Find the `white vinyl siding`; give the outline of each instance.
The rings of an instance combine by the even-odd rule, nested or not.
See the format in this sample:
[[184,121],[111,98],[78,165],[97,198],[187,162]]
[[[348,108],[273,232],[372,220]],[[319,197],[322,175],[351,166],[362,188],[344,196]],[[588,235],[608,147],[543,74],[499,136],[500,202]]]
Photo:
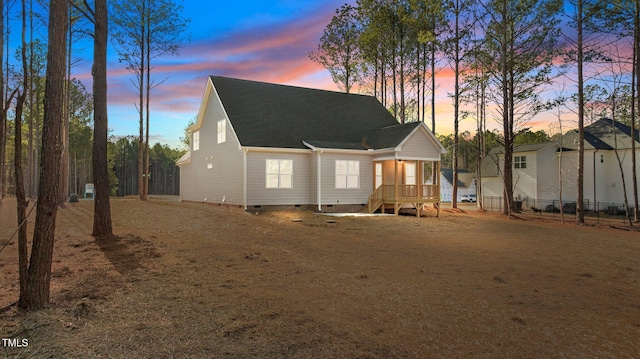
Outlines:
[[[193,140],[194,133],[198,132],[197,139],[197,150],[191,152],[191,164],[184,166],[185,176],[181,176],[181,190],[180,195],[182,200],[212,203],[221,203],[239,205],[243,204],[243,153],[236,138],[230,130],[227,134],[227,141],[222,144],[217,144],[216,137],[218,119],[227,118],[221,105],[214,91],[211,91],[209,99],[204,101],[205,107],[202,114],[203,118],[201,127],[191,134]],[[264,174],[264,162],[261,162],[260,171]],[[261,185],[264,191],[264,179]],[[231,126],[226,126],[229,131]]]
[[356,189],[360,188],[360,161],[353,161],[335,160],[335,189]]
[[293,160],[280,160],[266,159],[266,188],[293,188]]
[[[310,166],[311,150],[307,153],[279,153],[255,151],[249,151],[247,154],[247,202],[248,206],[263,205],[303,205],[311,203],[311,195],[316,189],[310,187],[312,171]],[[289,160],[292,162],[292,187],[288,189],[269,189],[265,188],[266,180],[266,160],[270,159]]]
[[[324,152],[321,157],[320,172],[321,199],[322,205],[351,204],[366,204],[369,196],[372,192],[372,185],[374,182],[374,168],[371,155],[367,153],[355,154],[329,153]],[[350,190],[341,189],[337,189],[335,185],[336,177],[336,161],[359,161],[359,180],[361,184],[359,188],[349,189]]]
[[217,143],[220,144],[226,142],[226,120],[221,120],[217,122]]
[[195,151],[199,150],[200,145],[199,136],[199,131],[196,131],[192,133],[192,139],[193,151]]
[[419,159],[440,160],[440,153],[439,148],[428,136],[422,129],[419,129],[401,145],[401,156],[405,158]]

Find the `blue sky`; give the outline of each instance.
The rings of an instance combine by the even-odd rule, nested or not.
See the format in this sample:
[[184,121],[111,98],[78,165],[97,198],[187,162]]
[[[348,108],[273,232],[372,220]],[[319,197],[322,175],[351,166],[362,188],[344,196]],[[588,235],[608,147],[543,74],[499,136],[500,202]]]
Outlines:
[[[208,75],[216,75],[333,90],[337,90],[328,73],[317,64],[308,59],[308,53],[316,48],[324,28],[344,0],[319,1],[301,0],[255,1],[228,2],[206,1],[183,1],[185,17],[190,18],[191,42],[182,47],[179,56],[159,58],[152,73],[156,81],[167,80],[152,91],[150,136],[152,143],[160,142],[175,147],[180,146],[180,139],[188,122],[197,115]],[[109,120],[110,134],[115,136],[134,135],[138,134],[138,114],[135,106],[136,90],[130,81],[135,78],[118,62],[114,49],[109,49]],[[91,65],[91,58],[83,58],[73,70],[75,76],[90,84],[90,77],[88,70]]]

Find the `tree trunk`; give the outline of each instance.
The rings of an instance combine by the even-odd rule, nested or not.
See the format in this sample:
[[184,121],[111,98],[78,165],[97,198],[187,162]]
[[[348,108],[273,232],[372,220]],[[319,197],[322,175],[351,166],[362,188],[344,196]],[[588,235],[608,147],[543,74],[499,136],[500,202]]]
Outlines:
[[69,7],[68,32],[67,69],[65,83],[65,99],[63,123],[63,133],[62,137],[63,143],[63,153],[61,163],[60,198],[60,203],[64,204],[69,197],[70,160],[69,147],[70,112],[71,70],[72,35],[72,23],[70,12],[71,8]]
[[583,0],[577,0],[577,12],[576,16],[577,24],[577,58],[578,80],[578,131],[579,135],[578,154],[578,174],[576,211],[577,215],[576,219],[579,224],[584,224],[584,143],[585,139],[584,126],[584,90],[583,67]]
[[50,0],[49,34],[45,91],[44,117],[42,137],[42,154],[37,206],[32,249],[29,268],[26,298],[28,309],[43,309],[49,302],[49,297],[55,229],[59,195],[60,167],[62,151],[61,136],[61,128],[64,111],[64,85],[66,62],[66,34],[68,13],[67,8],[69,3],[65,0]]
[[[0,111],[0,207],[4,198],[5,190],[4,182],[5,174],[5,159],[6,137],[6,132],[5,132],[7,116],[6,115],[6,109],[9,105],[4,96],[5,92],[4,85],[4,68],[3,64],[4,52],[4,36],[0,36],[0,91],[3,95],[2,96],[3,101],[1,110]],[[0,11],[0,34],[4,34],[4,11]],[[0,9],[4,9],[4,0],[0,0]]]
[[454,58],[455,75],[454,92],[454,137],[453,152],[452,169],[453,173],[452,194],[452,208],[457,208],[458,178],[459,137],[459,118],[460,96],[459,71],[460,61],[460,46],[459,23],[459,16],[460,10],[459,5],[459,1],[455,1],[454,6],[455,17]]
[[[631,144],[632,181],[634,206],[633,215],[634,222],[640,222],[640,213],[637,174],[638,169],[637,165],[636,142],[639,138],[636,134],[637,113],[636,109],[640,108],[640,91],[636,91],[636,87],[640,88],[640,63],[638,60],[640,53],[640,1],[636,0],[635,2],[634,21],[634,32],[633,61],[634,65],[633,70],[633,79],[636,83],[632,85],[631,128],[631,135],[632,139]],[[637,100],[637,108],[635,105]]]
[[107,147],[108,125],[107,100],[107,58],[108,18],[106,0],[95,0],[95,9],[94,62],[93,68],[94,124],[93,157],[93,166],[95,193],[93,236],[98,237],[110,236],[113,234],[110,207],[110,192],[108,174]]
[[[26,90],[28,86],[28,79],[24,75],[22,85],[23,89],[17,100],[15,114],[14,156],[15,182],[15,187],[17,203],[18,239],[18,265],[20,288],[20,295],[18,303],[18,307],[26,309],[30,307],[30,299],[27,294],[29,285],[29,266],[28,255],[26,211],[28,204],[26,197],[24,175],[22,161],[22,120],[24,105],[26,98]],[[26,3],[22,0],[22,45],[21,56],[23,72],[27,74],[26,45]]]
[[149,142],[150,107],[150,98],[151,84],[150,77],[151,67],[150,63],[151,57],[150,53],[151,39],[150,37],[151,33],[150,25],[151,27],[150,3],[147,7],[146,19],[147,17],[146,26],[146,33],[145,42],[146,52],[144,61],[146,61],[146,96],[145,107],[146,105],[145,114],[146,118],[145,135],[145,146],[144,185],[144,196],[147,201],[149,197],[149,178],[150,174],[149,149],[150,151]]

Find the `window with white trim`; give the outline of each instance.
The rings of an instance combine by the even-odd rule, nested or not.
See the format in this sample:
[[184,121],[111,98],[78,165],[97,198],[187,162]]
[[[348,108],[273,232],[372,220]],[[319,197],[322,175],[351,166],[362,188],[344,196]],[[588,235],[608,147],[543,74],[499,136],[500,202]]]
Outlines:
[[514,168],[526,169],[526,156],[515,156],[514,159]]
[[336,160],[336,178],[335,187],[338,189],[355,189],[360,188],[359,161],[350,161]]
[[222,120],[218,121],[217,126],[217,142],[218,144],[223,143],[226,141],[226,120]]
[[195,151],[199,150],[199,131],[196,131],[192,133],[192,141],[193,151]]
[[292,178],[293,174],[293,160],[278,160],[266,159],[266,188],[292,188],[293,186]]

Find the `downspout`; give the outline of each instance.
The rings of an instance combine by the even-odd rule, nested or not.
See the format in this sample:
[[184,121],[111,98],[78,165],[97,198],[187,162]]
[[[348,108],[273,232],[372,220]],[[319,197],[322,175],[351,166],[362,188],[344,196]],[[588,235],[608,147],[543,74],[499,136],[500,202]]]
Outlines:
[[248,150],[249,149],[243,148],[243,204],[245,212],[248,208],[248,200],[247,196],[248,192],[247,188],[248,186],[248,160],[247,156]]
[[594,198],[593,209],[595,212],[596,208],[597,201],[596,192],[596,186],[597,180],[596,182],[597,177],[596,170],[596,155],[599,150],[597,147],[593,155],[593,190]]
[[318,211],[322,213],[321,186],[321,168],[322,150],[317,151],[317,193]]

